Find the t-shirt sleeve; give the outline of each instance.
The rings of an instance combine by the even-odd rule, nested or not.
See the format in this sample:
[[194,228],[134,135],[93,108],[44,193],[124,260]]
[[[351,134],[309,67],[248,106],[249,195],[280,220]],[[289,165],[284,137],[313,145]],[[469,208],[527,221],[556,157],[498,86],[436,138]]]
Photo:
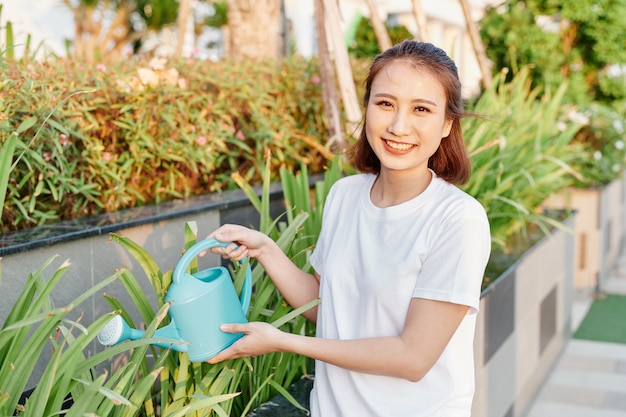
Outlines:
[[424,261],[414,289],[413,297],[443,301],[470,306],[470,313],[478,313],[481,288],[486,265],[489,258],[491,246],[491,240],[488,220],[482,207],[477,201],[471,201],[470,204],[464,204],[457,208],[438,225],[435,231],[435,237]]

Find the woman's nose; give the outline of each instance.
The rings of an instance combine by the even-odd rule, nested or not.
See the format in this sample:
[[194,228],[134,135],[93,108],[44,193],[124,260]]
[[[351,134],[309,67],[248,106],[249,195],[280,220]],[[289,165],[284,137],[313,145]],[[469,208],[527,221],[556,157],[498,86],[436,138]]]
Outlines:
[[387,129],[388,132],[396,136],[404,136],[409,134],[409,122],[407,117],[399,112],[397,112],[394,116],[389,125]]

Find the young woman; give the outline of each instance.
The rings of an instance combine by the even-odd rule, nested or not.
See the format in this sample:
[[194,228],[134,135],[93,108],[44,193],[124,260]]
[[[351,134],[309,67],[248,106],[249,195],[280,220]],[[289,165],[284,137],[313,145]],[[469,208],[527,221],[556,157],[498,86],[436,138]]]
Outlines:
[[266,323],[224,324],[224,332],[244,332],[245,336],[210,362],[278,351],[294,352],[316,359],[315,384],[310,398],[313,417],[358,416],[469,417],[474,390],[473,336],[483,274],[490,252],[489,224],[482,205],[454,185],[468,180],[470,165],[459,124],[463,112],[460,83],[455,63],[440,49],[428,43],[406,41],[380,54],[373,63],[366,81],[364,129],[353,151],[354,164],[363,174],[345,177],[334,185],[326,201],[321,233],[311,258],[313,274],[299,270],[267,235],[236,225],[224,225],[209,236],[239,244],[211,250],[236,260],[248,256],[257,259],[293,308],[320,297],[320,305],[305,316],[316,323],[316,338],[284,333]]

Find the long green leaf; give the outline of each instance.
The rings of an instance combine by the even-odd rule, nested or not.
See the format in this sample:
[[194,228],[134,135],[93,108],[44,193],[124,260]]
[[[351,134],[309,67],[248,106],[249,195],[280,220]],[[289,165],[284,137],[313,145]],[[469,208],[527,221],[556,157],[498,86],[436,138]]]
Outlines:
[[198,399],[195,399],[189,404],[182,408],[170,414],[166,414],[162,417],[185,417],[194,412],[201,409],[211,407],[216,405],[222,402],[227,401],[241,394],[239,393],[233,393],[231,394],[226,394],[217,396]]
[[[33,300],[39,284],[42,279],[43,270],[49,266],[59,255],[53,255],[44,262],[35,273],[29,275],[24,287],[20,293],[11,310],[4,322],[2,327],[5,327],[25,317],[30,308],[33,303]],[[0,342],[0,348],[2,345]]]
[[274,389],[284,397],[296,408],[305,412],[309,411],[304,407],[282,386],[277,383],[273,380],[270,380],[269,383]]
[[130,406],[124,410],[123,416],[131,417],[137,415],[137,409],[138,407],[134,404],[141,404],[149,393],[151,388],[158,377],[160,373],[161,369],[156,369],[136,383],[134,385],[134,391],[130,399],[132,406]]
[[145,321],[147,323],[151,322],[154,317],[154,310],[144,291],[139,284],[130,270],[124,268],[120,276],[120,280],[125,288],[134,304]]
[[79,397],[74,399],[72,405],[65,415],[67,417],[84,417],[89,412],[97,409],[98,404],[102,402],[102,396],[100,395],[100,391],[105,383],[106,375],[100,375],[98,378],[91,382],[85,381],[85,389]]
[[[130,401],[116,392],[112,390],[105,387],[100,387],[98,390],[99,393],[110,400],[113,404],[118,405],[133,405]],[[84,385],[88,385],[92,382],[80,379],[76,379],[76,381]]]
[[141,246],[129,239],[118,234],[112,234],[113,239],[129,252],[142,268],[146,274],[152,285],[159,296],[164,298],[167,288],[163,288],[161,279],[162,275],[160,270],[157,264],[154,260]]
[[303,313],[318,305],[320,303],[320,299],[315,299],[311,301],[290,312],[290,313],[283,316],[278,320],[271,323],[274,326],[278,328],[289,321],[299,316]]
[[13,169],[12,160],[18,138],[17,134],[11,134],[0,150],[0,216],[2,215],[9,178],[12,170]]

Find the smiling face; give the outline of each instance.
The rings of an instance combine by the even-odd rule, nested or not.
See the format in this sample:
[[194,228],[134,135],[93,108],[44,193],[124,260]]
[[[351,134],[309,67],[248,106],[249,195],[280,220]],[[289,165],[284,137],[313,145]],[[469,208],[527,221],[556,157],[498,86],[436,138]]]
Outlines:
[[438,148],[442,139],[449,135],[452,124],[452,120],[446,118],[446,98],[444,89],[438,79],[426,71],[421,71],[401,61],[395,61],[386,66],[373,80],[366,110],[366,124],[365,129],[368,143],[380,161],[380,174],[398,173],[424,175],[428,174],[428,161]]

